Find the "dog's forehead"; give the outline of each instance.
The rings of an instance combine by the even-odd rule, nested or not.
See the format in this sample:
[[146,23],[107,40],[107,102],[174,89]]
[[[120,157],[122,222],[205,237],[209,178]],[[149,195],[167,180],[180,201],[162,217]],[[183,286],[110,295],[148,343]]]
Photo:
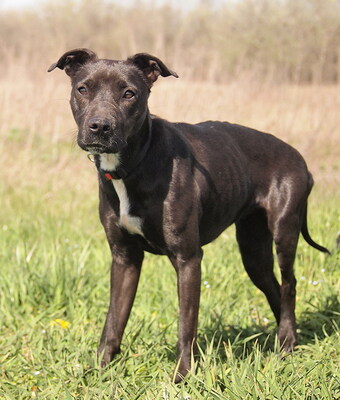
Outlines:
[[134,65],[125,61],[101,59],[94,62],[85,64],[79,71],[76,77],[77,82],[89,79],[94,80],[97,82],[108,82],[116,84],[120,86],[127,86],[132,85],[145,84],[144,74]]

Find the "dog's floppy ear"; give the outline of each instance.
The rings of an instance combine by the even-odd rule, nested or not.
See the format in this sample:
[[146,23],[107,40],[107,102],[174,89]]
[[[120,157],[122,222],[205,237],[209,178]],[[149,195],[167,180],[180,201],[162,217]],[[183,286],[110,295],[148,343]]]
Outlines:
[[58,67],[62,70],[65,70],[65,73],[70,76],[74,75],[79,68],[87,62],[97,59],[97,55],[92,51],[84,48],[80,48],[69,51],[62,55],[60,59],[56,63],[52,64],[48,70],[48,72],[54,71],[53,70]]
[[171,70],[158,58],[147,53],[138,53],[133,56],[129,57],[127,61],[133,64],[143,72],[148,82],[150,87],[157,79],[159,75],[165,77],[172,76],[178,78],[177,73]]

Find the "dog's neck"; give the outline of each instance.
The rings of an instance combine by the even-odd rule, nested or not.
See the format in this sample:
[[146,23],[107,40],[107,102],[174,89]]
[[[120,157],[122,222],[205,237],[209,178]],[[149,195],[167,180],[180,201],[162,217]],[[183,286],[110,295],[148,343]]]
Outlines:
[[148,113],[142,126],[139,132],[133,136],[133,137],[128,143],[127,147],[117,153],[104,153],[95,156],[95,163],[100,174],[104,176],[107,180],[118,179],[125,179],[135,170],[144,158],[150,146],[151,140],[152,121],[149,113]]

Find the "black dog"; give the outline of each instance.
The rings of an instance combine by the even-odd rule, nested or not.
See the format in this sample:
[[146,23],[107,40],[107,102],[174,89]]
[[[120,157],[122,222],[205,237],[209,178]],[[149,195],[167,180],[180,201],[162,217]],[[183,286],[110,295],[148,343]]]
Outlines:
[[[292,147],[271,135],[238,125],[210,121],[197,124],[171,123],[151,115],[148,109],[148,99],[152,85],[159,76],[178,76],[156,57],[143,53],[137,54],[124,61],[98,59],[95,53],[86,49],[76,49],[66,53],[48,69],[62,68],[72,79],[71,109],[79,129],[78,143],[81,148],[94,155],[99,174],[100,217],[112,252],[111,287],[110,304],[97,354],[102,357],[102,365],[108,364],[119,350],[123,334],[135,296],[145,251],[168,256],[177,272],[179,303],[179,333],[178,348],[179,366],[176,382],[180,381],[190,368],[191,350],[195,351],[201,279],[200,265],[203,253],[201,247],[214,239],[231,224],[236,223],[237,239],[245,268],[254,284],[265,294],[279,326],[278,336],[284,350],[291,351],[296,343],[295,304],[296,291],[293,265],[300,231],[310,245],[323,252],[329,251],[312,241],[307,229],[307,198],[314,182],[301,155]],[[275,245],[282,277],[281,287],[273,273],[273,240]]]

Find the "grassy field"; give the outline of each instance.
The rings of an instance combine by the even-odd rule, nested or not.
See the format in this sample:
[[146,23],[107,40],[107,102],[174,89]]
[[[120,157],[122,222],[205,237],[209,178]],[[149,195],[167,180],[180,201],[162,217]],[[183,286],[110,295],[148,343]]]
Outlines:
[[[299,346],[294,354],[282,360],[275,345],[275,322],[264,297],[252,285],[242,268],[232,229],[228,230],[215,242],[205,248],[199,334],[201,355],[196,371],[185,384],[176,386],[172,383],[177,325],[177,304],[174,272],[166,258],[147,256],[133,312],[127,327],[122,352],[108,369],[101,371],[95,360],[96,348],[108,303],[109,253],[96,213],[96,196],[85,187],[53,192],[48,184],[41,186],[33,184],[21,189],[14,184],[6,186],[5,212],[1,217],[1,265],[0,300],[1,352],[0,398],[13,399],[165,399],[339,399],[339,305],[338,301],[339,283],[338,252],[328,258],[301,242],[296,263],[296,274],[298,282],[297,311],[299,326]],[[329,197],[322,200],[321,192],[314,194],[310,207],[310,230],[315,238],[334,250],[334,240],[339,221],[337,203]]]
[[96,175],[94,167],[74,144],[74,126],[68,104],[68,82],[62,73],[45,76],[31,77],[23,71],[17,81],[0,80],[1,153],[3,166],[0,170],[1,211],[0,216],[0,252],[1,268],[0,291],[0,399],[14,399],[200,399],[320,399],[331,400],[340,398],[339,299],[339,252],[334,248],[339,222],[337,187],[339,180],[339,88],[335,86],[263,86],[259,83],[236,82],[225,86],[196,82],[164,81],[155,87],[151,100],[151,111],[172,120],[196,121],[211,118],[230,120],[274,133],[296,146],[306,158],[316,181],[309,208],[309,226],[313,239],[333,250],[333,255],[328,257],[311,248],[301,238],[296,263],[299,346],[294,354],[282,359],[275,344],[276,325],[264,297],[251,283],[243,270],[232,227],[205,249],[199,329],[200,358],[186,384],[176,386],[172,383],[177,331],[177,303],[174,271],[167,259],[148,255],[145,261],[138,293],[123,343],[122,352],[106,370],[99,370],[96,360],[96,349],[108,304],[109,269],[110,261],[109,251],[97,213]]

